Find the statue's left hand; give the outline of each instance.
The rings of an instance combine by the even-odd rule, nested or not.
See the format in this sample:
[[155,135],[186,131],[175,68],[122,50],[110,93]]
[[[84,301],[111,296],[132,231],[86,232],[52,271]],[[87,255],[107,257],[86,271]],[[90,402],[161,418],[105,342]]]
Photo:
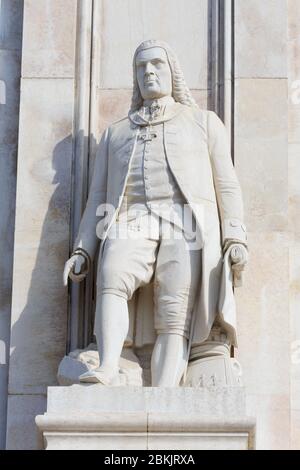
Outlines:
[[242,244],[238,243],[235,243],[229,246],[231,263],[233,274],[233,282],[235,287],[239,287],[242,286],[243,276],[243,272],[248,261],[248,251],[246,247]]

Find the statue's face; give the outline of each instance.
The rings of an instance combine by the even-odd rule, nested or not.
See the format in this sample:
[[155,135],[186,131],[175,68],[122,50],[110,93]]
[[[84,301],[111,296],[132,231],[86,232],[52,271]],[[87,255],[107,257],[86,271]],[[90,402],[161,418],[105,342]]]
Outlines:
[[144,100],[161,98],[165,96],[172,96],[172,75],[165,50],[159,47],[154,47],[139,52],[136,57],[136,62],[137,80],[141,94]]

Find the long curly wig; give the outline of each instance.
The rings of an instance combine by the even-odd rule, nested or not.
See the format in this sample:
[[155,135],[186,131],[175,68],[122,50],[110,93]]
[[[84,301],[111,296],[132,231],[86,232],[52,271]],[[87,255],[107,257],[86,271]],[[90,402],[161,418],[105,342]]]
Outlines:
[[179,62],[175,54],[168,44],[162,41],[151,39],[153,40],[148,40],[141,43],[136,50],[133,59],[133,92],[130,111],[131,113],[139,109],[143,104],[143,99],[141,95],[137,80],[136,65],[136,57],[139,52],[143,50],[155,47],[159,47],[165,50],[171,71],[172,75],[172,95],[175,101],[188,106],[192,107],[197,105],[189,89],[186,84]]

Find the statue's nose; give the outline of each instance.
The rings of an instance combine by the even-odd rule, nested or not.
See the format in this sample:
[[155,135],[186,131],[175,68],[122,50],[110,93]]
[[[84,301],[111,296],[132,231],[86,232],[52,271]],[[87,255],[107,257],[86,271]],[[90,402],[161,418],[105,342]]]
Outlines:
[[153,72],[146,72],[145,74],[145,78],[149,78],[153,77],[154,78],[155,77],[155,73]]
[[145,75],[155,75],[154,72],[154,68],[152,64],[150,63],[152,62],[148,62],[146,65],[145,70]]

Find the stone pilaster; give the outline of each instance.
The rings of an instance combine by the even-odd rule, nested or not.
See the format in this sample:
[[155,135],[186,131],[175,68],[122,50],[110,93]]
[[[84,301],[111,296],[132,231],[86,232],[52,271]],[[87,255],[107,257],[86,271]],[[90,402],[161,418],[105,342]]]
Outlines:
[[0,202],[0,302],[0,428],[0,449],[5,447],[7,401],[10,327],[12,280],[14,235],[15,212],[16,178],[19,111],[21,60],[22,36],[23,0],[1,0],[0,5]]
[[7,449],[31,449],[37,447],[34,417],[46,408],[46,386],[56,383],[57,366],[66,349],[68,293],[62,284],[63,266],[69,252],[69,240],[72,156],[73,152],[72,131],[74,99],[74,60],[76,25],[76,0],[24,0],[24,22],[19,141],[17,177],[17,190],[13,281],[10,358],[9,369],[9,388],[7,430]]
[[245,274],[244,287],[236,290],[239,340],[238,358],[243,367],[245,384],[248,396],[248,411],[257,417],[257,447],[261,449],[288,449],[290,445],[290,355],[289,294],[288,166],[287,37],[287,0],[250,1],[234,0],[235,83],[234,96],[234,132],[235,164],[242,187],[245,206],[245,218],[249,236],[249,265]]

